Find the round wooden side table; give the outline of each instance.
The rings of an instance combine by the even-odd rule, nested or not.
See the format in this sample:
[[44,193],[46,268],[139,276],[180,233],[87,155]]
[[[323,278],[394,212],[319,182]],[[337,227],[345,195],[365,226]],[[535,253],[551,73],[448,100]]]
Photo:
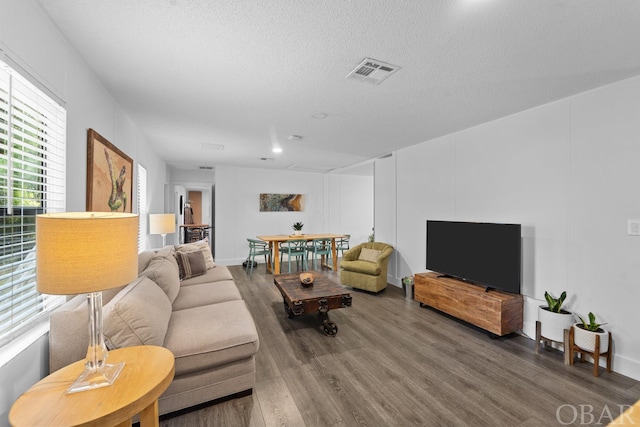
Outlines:
[[51,374],[33,386],[16,400],[9,413],[10,424],[15,427],[24,426],[130,426],[132,417],[140,413],[140,427],[159,426],[158,407],[158,398],[169,386],[174,376],[174,356],[168,349],[156,346],[136,346],[109,351],[108,363],[126,362],[119,376],[112,385],[91,390],[68,394],[64,393],[84,369],[85,360],[73,363]]

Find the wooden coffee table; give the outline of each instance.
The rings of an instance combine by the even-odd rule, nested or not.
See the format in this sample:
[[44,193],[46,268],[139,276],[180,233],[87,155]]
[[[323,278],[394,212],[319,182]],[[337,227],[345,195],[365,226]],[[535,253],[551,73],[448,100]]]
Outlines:
[[283,298],[285,312],[289,318],[304,314],[319,313],[322,324],[320,328],[326,335],[333,336],[337,335],[338,328],[336,324],[330,321],[328,313],[330,309],[335,309],[352,306],[352,298],[349,289],[335,282],[332,278],[321,272],[312,272],[314,279],[313,284],[309,286],[302,286],[299,273],[274,275],[274,283],[281,293]]

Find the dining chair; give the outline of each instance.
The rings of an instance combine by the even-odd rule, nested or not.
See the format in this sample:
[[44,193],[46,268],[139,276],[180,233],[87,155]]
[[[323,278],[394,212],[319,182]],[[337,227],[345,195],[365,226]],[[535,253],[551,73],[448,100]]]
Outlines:
[[331,243],[331,239],[321,238],[312,239],[310,243],[307,247],[307,252],[310,253],[313,259],[313,267],[315,271],[317,268],[317,262],[318,256],[322,257],[323,256],[327,256],[326,264],[330,265],[329,261],[332,255]]
[[336,252],[340,252],[341,256],[343,256],[344,252],[350,249],[349,243],[350,239],[350,234],[346,234],[341,238],[337,240],[336,241]]
[[307,256],[306,247],[307,241],[303,239],[297,239],[293,240],[289,240],[281,243],[280,248],[280,258],[281,272],[283,264],[282,261],[284,255],[286,254],[288,258],[288,272],[291,273],[291,260],[293,256],[295,258],[296,266],[299,270],[299,264],[301,261],[303,270],[307,270]]
[[267,262],[267,256],[271,257],[271,251],[267,242],[257,239],[247,238],[249,245],[249,254],[247,258],[247,262],[245,270],[249,272],[250,277],[251,277],[254,264],[256,264],[255,259],[256,256],[264,255],[265,259],[265,266]]

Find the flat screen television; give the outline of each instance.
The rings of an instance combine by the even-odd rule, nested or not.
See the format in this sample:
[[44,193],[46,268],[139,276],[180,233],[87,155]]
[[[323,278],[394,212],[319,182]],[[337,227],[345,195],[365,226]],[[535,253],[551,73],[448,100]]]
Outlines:
[[426,268],[444,275],[483,286],[488,289],[496,289],[513,293],[520,293],[521,281],[521,224],[484,223],[432,220],[427,220],[426,257]]

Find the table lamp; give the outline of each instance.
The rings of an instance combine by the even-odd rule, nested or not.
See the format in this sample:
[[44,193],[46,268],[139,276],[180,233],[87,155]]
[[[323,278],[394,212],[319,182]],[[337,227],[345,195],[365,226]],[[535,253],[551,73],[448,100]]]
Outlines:
[[161,234],[163,239],[163,243],[162,247],[166,246],[166,234],[175,232],[175,214],[149,214],[149,222],[150,234]]
[[124,362],[112,365],[106,363],[108,352],[104,342],[102,314],[102,291],[126,285],[137,277],[138,258],[137,253],[138,218],[137,214],[98,212],[64,213],[42,214],[36,216],[36,286],[39,293],[65,295],[88,293],[89,325],[89,342],[84,371],[68,389],[67,394],[112,385],[124,366]]

